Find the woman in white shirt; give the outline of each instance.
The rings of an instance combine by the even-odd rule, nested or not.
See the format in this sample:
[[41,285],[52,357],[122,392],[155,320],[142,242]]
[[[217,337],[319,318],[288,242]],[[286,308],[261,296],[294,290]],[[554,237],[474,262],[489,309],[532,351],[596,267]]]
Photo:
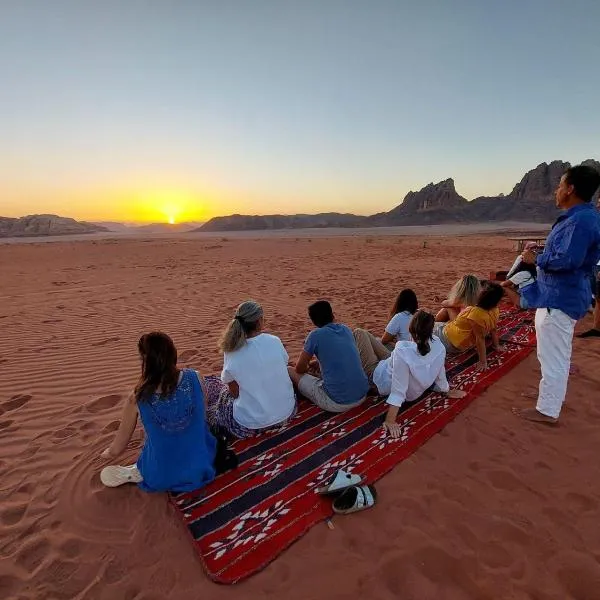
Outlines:
[[410,341],[409,325],[414,314],[418,309],[418,301],[415,292],[410,289],[403,289],[395,300],[388,323],[380,341],[369,331],[358,328],[353,331],[356,344],[358,348],[362,366],[371,384],[372,384],[374,371],[380,362],[390,357],[391,353],[397,341]]
[[263,430],[283,425],[295,414],[296,406],[294,391],[287,367],[289,357],[281,341],[278,337],[263,332],[264,324],[263,309],[257,302],[246,301],[238,307],[234,317],[223,334],[220,347],[224,354],[224,365],[220,379],[207,377],[208,397],[207,421],[213,426],[224,428],[235,437],[242,438],[253,436]]
[[410,341],[409,325],[412,318],[418,309],[418,300],[415,292],[411,289],[405,289],[400,292],[395,301],[390,316],[390,320],[385,328],[381,341],[390,351],[393,350],[395,343],[399,341]]
[[445,366],[446,351],[441,341],[433,335],[435,316],[425,311],[418,311],[412,318],[409,328],[412,341],[402,341],[397,343],[390,358],[380,362],[374,373],[373,379],[381,395],[389,394],[387,401],[389,407],[384,423],[384,427],[394,439],[402,436],[402,427],[395,422],[402,403],[415,401],[430,389],[447,394],[455,398],[464,397],[465,393],[460,391],[451,391],[446,377]]

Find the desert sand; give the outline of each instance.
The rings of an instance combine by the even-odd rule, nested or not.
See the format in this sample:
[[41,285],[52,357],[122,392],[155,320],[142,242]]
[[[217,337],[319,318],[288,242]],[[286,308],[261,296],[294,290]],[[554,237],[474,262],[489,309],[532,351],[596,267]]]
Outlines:
[[[174,338],[183,364],[207,373],[218,372],[222,364],[215,343],[237,303],[251,296],[264,304],[269,329],[281,337],[294,358],[310,326],[305,306],[318,297],[330,298],[340,321],[382,332],[394,294],[407,285],[417,290],[422,306],[433,308],[458,276],[471,271],[486,277],[491,270],[507,268],[515,256],[510,242],[500,237],[431,237],[424,249],[422,237],[288,237],[243,240],[235,237],[95,240],[0,245],[0,328],[0,598],[40,599],[171,600],[248,598],[410,600],[482,599],[591,600],[600,596],[600,408],[598,404],[600,342],[576,340],[573,361],[580,371],[571,378],[567,405],[556,429],[520,421],[510,407],[528,405],[520,393],[535,391],[540,371],[534,354],[486,392],[445,429],[377,484],[380,501],[374,510],[334,520],[335,530],[319,524],[260,574],[235,587],[218,586],[207,580],[185,530],[162,495],[146,495],[136,488],[102,489],[98,474],[105,462],[99,458],[117,427],[121,403],[136,381],[139,365],[135,347],[140,333],[162,328]],[[123,461],[135,459],[142,435],[138,430]]]

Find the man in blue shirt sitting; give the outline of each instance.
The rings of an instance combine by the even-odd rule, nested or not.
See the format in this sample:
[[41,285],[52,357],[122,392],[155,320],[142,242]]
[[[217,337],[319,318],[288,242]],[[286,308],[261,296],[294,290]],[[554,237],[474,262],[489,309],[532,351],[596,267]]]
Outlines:
[[[362,403],[366,397],[369,387],[369,382],[363,370],[359,354],[352,331],[345,325],[336,323],[331,305],[327,301],[321,300],[309,306],[309,315],[313,323],[317,328],[310,332],[306,339],[304,347],[295,368],[289,367],[290,377],[301,394],[324,410],[337,413],[346,411]],[[316,377],[308,373],[313,356],[318,359],[322,378]]]
[[515,413],[529,420],[546,423],[556,423],[565,399],[570,366],[573,334],[576,322],[586,314],[591,297],[590,276],[600,257],[600,216],[591,201],[600,184],[600,173],[592,167],[580,165],[568,169],[561,179],[556,192],[556,205],[566,212],[557,219],[547,240],[544,251],[537,259],[533,251],[524,251],[522,261],[537,264],[538,277],[536,282],[523,289],[522,293],[530,308],[537,308],[535,322],[537,341],[537,353],[542,375],[536,409],[513,409]]

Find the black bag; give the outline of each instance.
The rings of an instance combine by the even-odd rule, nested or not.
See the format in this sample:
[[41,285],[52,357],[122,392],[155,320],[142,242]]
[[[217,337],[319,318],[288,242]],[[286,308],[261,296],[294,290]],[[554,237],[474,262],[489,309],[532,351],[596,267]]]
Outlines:
[[238,458],[234,451],[228,448],[228,437],[225,431],[220,428],[212,428],[211,431],[216,439],[217,441],[216,453],[214,463],[216,474],[219,475],[238,467]]

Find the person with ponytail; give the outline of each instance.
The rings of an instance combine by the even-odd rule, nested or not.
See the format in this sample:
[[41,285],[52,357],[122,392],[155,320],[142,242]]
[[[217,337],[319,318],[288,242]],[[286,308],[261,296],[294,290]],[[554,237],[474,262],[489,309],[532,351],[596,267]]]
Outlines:
[[111,445],[101,456],[105,459],[115,458],[125,452],[140,416],[145,433],[145,443],[136,464],[125,466],[107,466],[101,472],[100,477],[103,484],[109,487],[115,487],[127,483],[137,483],[141,489],[151,492],[163,491],[184,492],[196,490],[214,479],[216,473],[217,441],[210,431],[205,418],[206,393],[203,378],[193,369],[177,369],[177,351],[171,338],[163,332],[152,332],[142,336],[138,343],[138,350],[141,360],[141,375],[132,395],[126,400],[119,428]]
[[207,417],[211,426],[225,429],[231,435],[238,438],[251,437],[266,429],[284,425],[294,416],[296,408],[294,389],[287,368],[289,357],[279,337],[264,332],[264,316],[262,307],[255,301],[246,301],[239,305],[232,319],[223,333],[220,343],[220,348],[224,356],[224,366],[220,377],[207,377],[208,400]]
[[451,391],[446,377],[445,366],[446,351],[441,341],[433,335],[435,319],[434,314],[421,310],[415,313],[408,328],[413,341],[401,341],[397,343],[390,358],[381,362],[375,371],[373,379],[382,395],[389,394],[386,402],[389,406],[384,423],[384,427],[394,439],[402,436],[402,427],[395,421],[402,403],[415,401],[426,392],[430,390],[447,394],[455,398],[464,397],[465,393],[457,390]]

